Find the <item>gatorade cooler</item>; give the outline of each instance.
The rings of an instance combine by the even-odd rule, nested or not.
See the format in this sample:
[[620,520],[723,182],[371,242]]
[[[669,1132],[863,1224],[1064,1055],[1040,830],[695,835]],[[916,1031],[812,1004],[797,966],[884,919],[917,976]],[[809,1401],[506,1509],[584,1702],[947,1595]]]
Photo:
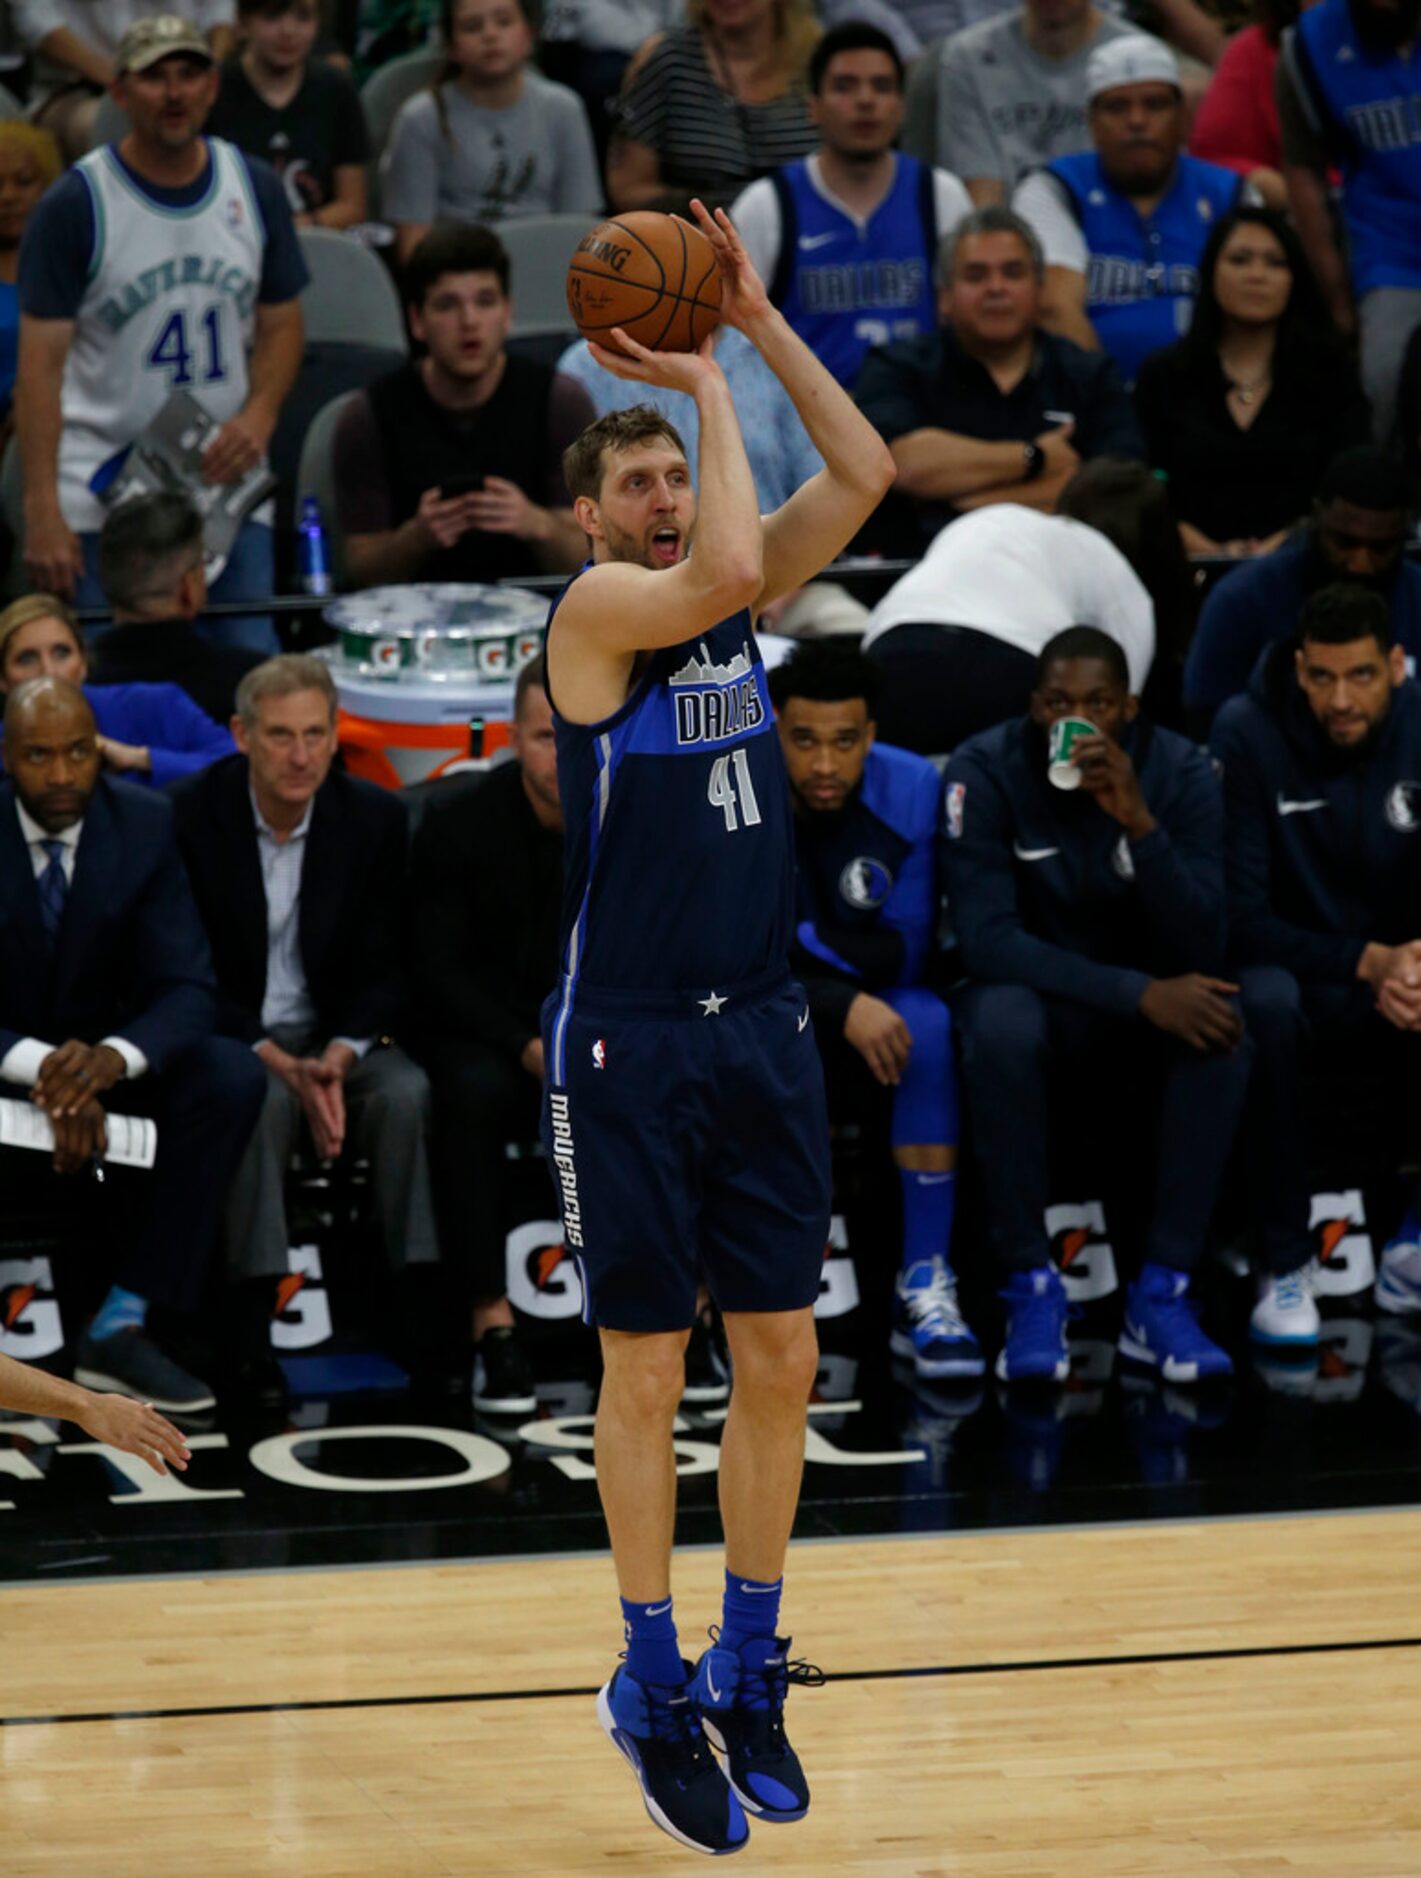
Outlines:
[[318,654],[329,661],[338,692],[340,746],[348,771],[392,789],[431,778],[472,755],[488,755],[507,744],[517,673],[542,649],[548,601],[524,589],[478,584],[419,584],[374,589],[336,599],[323,613],[338,638]]

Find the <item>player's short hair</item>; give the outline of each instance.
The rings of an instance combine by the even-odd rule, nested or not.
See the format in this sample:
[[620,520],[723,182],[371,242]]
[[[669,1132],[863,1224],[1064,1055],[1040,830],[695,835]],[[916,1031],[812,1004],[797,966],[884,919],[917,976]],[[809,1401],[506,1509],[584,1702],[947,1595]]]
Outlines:
[[1412,495],[1406,469],[1397,458],[1372,445],[1358,445],[1350,448],[1333,457],[1323,470],[1316,489],[1316,503],[1321,508],[1336,500],[1342,500],[1356,507],[1378,513],[1409,513],[1412,507]]
[[320,691],[328,702],[330,718],[334,722],[338,706],[338,694],[329,666],[325,661],[310,654],[280,654],[268,659],[243,675],[237,687],[235,702],[237,715],[249,730],[258,724],[260,704],[266,699],[286,697],[310,690]]
[[674,425],[651,405],[640,404],[604,414],[585,430],[564,452],[562,465],[566,484],[572,498],[598,499],[606,471],[604,452],[616,455],[644,442],[659,439],[666,441],[685,457],[685,445]]
[[52,618],[59,620],[69,631],[81,655],[86,655],[87,649],[84,637],[73,609],[59,597],[48,593],[40,592],[22,596],[0,611],[0,668],[2,668],[10,641],[21,628],[38,620]]
[[42,182],[46,188],[60,177],[64,166],[58,143],[52,133],[23,119],[0,120],[0,148],[7,147],[21,150],[32,158]]
[[526,697],[531,690],[543,691],[546,667],[544,654],[540,652],[521,667],[517,675],[515,686],[513,716],[515,722],[521,719]]
[[1382,595],[1368,588],[1345,582],[1335,582],[1311,594],[1304,605],[1300,622],[1300,637],[1303,642],[1324,645],[1348,644],[1369,637],[1374,638],[1383,651],[1388,650],[1394,642],[1390,609]]
[[808,63],[808,87],[812,95],[821,91],[828,66],[835,57],[852,51],[867,50],[880,52],[890,59],[894,67],[899,91],[904,88],[905,74],[902,58],[892,40],[883,30],[864,21],[848,20],[826,31],[815,46]]
[[444,276],[483,272],[494,274],[505,297],[509,293],[510,265],[507,249],[493,230],[479,225],[446,222],[435,224],[414,248],[404,269],[404,288],[407,304],[421,310],[438,280]]
[[1044,278],[1044,252],[1035,230],[1016,212],[1004,205],[991,205],[971,211],[960,219],[940,242],[935,264],[935,283],[940,288],[951,286],[962,243],[971,237],[1001,233],[1013,235],[1023,244],[1038,281]]
[[199,511],[185,495],[168,491],[157,491],[130,499],[108,513],[99,538],[99,579],[108,600],[115,608],[135,609],[141,601],[168,595],[203,554],[203,523]]
[[813,702],[837,702],[863,698],[869,720],[875,719],[881,690],[881,668],[855,646],[830,639],[805,641],[796,645],[791,655],[767,674],[771,699],[777,713],[795,696]]
[[1130,689],[1129,667],[1124,651],[1118,642],[1095,626],[1079,625],[1068,628],[1057,634],[1045,645],[1038,658],[1035,684],[1038,688],[1043,684],[1051,667],[1059,663],[1083,659],[1095,660],[1105,664],[1122,690],[1128,693]]

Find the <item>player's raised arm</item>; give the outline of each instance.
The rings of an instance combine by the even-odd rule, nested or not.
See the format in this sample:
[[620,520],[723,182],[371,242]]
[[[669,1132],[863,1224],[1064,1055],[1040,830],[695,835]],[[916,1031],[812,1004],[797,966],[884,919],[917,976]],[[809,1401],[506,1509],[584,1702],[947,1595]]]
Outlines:
[[713,218],[699,201],[692,204],[699,226],[716,250],[722,281],[722,320],[737,327],[755,346],[787,390],[825,466],[763,523],[763,603],[817,575],[849,542],[892,484],[896,468],[887,446],[848,395],[773,306],[726,213],[719,209]]
[[[654,353],[615,329],[627,357],[592,344],[592,354],[604,368],[629,381],[686,392],[696,400],[700,428],[698,500],[684,455],[665,439],[622,452],[603,450],[586,487],[573,489],[575,516],[592,543],[594,566],[571,587],[553,622],[560,635],[620,656],[681,642],[752,603],[763,585],[760,521],[755,491],[728,386],[707,342],[695,353]],[[694,555],[686,556],[694,523]]]

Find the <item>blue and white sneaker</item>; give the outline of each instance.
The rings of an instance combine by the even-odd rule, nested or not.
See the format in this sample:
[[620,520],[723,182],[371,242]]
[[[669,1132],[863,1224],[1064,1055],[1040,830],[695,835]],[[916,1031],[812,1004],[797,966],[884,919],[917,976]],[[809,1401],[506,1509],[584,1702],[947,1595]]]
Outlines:
[[1421,1244],[1397,1237],[1388,1243],[1383,1252],[1374,1292],[1375,1302],[1379,1308],[1392,1314],[1421,1313]]
[[1124,1324],[1118,1347],[1123,1356],[1157,1369],[1167,1383],[1187,1383],[1225,1377],[1233,1374],[1233,1360],[1203,1332],[1198,1321],[1199,1304],[1190,1294],[1190,1275],[1180,1269],[1148,1262],[1128,1290]]
[[712,1855],[730,1855],[748,1844],[749,1830],[742,1807],[709,1747],[687,1684],[671,1687],[645,1685],[633,1679],[622,1665],[598,1694],[596,1706],[599,1724],[636,1772],[648,1816],[667,1834],[688,1848]]
[[955,1284],[943,1259],[916,1262],[898,1277],[895,1296],[895,1321],[891,1336],[891,1349],[896,1355],[912,1359],[917,1376],[926,1380],[979,1377],[986,1367],[979,1344],[959,1310]]
[[1250,1317],[1250,1335],[1255,1341],[1276,1347],[1316,1350],[1320,1336],[1321,1322],[1318,1310],[1307,1284],[1305,1270],[1295,1270],[1286,1274],[1269,1276],[1262,1281],[1257,1302]]
[[784,1823],[802,1818],[810,1807],[809,1789],[798,1758],[786,1736],[783,1715],[789,1683],[816,1688],[826,1680],[821,1670],[801,1661],[789,1661],[790,1638],[751,1639],[737,1651],[718,1647],[718,1628],[711,1627],[712,1647],[704,1652],[694,1671],[689,1691],[707,1738],[725,1759],[731,1789],[747,1811],[759,1819]]
[[1008,1305],[1006,1340],[996,1360],[996,1375],[1001,1381],[1065,1381],[1070,1374],[1070,1354],[1065,1331],[1069,1308],[1063,1281],[1053,1265],[1047,1264],[1013,1273],[1006,1287],[999,1294]]

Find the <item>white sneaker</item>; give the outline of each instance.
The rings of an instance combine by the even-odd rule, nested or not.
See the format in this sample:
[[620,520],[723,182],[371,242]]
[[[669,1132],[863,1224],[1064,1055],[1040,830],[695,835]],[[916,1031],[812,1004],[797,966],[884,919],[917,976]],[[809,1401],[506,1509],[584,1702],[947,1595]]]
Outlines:
[[1421,1244],[1398,1239],[1387,1245],[1383,1252],[1380,1271],[1376,1281],[1374,1297],[1378,1307],[1392,1314],[1403,1314],[1421,1311]]
[[1321,1320],[1315,1303],[1308,1287],[1305,1270],[1297,1270],[1281,1276],[1271,1276],[1262,1280],[1258,1300],[1250,1319],[1250,1335],[1259,1342],[1276,1345],[1314,1346],[1319,1342]]

